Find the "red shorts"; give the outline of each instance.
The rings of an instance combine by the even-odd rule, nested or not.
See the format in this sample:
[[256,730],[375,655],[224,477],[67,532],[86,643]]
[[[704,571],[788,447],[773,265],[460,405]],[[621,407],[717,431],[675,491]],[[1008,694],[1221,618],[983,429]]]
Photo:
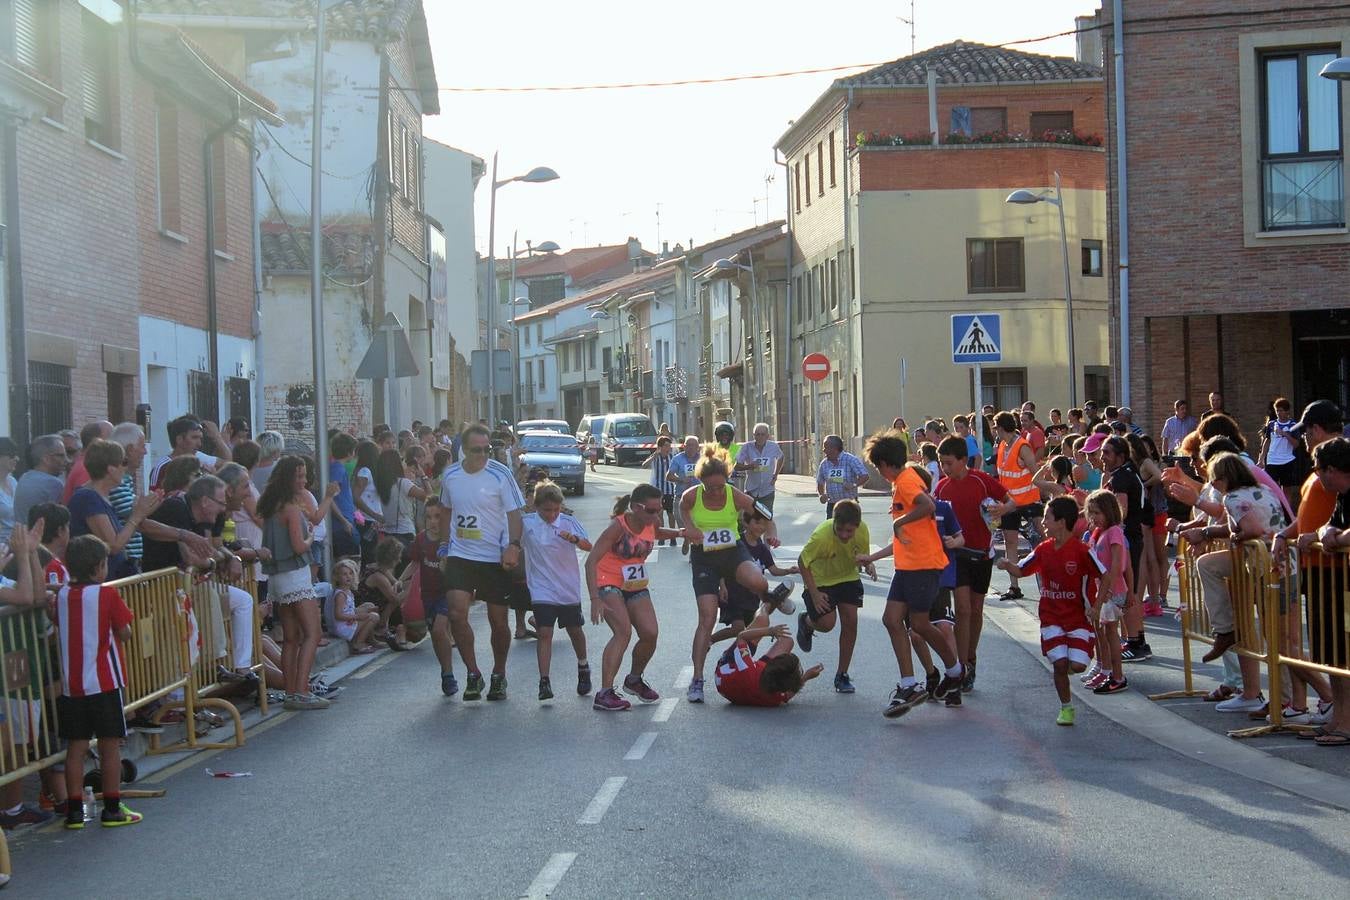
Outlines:
[[1155,534],[1160,534],[1165,535],[1167,531],[1166,525],[1168,518],[1166,511],[1155,514],[1153,525],[1153,530]]

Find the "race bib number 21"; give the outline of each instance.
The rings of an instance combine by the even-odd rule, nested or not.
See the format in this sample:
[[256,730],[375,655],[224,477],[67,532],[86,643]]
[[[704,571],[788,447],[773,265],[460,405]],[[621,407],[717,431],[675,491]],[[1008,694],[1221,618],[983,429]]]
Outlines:
[[622,566],[622,573],[623,577],[622,590],[629,592],[634,592],[644,590],[648,587],[648,579],[644,564],[629,564]]

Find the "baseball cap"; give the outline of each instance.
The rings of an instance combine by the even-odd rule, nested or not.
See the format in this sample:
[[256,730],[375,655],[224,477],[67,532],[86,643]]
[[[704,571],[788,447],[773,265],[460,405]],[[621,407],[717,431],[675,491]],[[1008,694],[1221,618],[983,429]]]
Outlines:
[[1291,437],[1300,438],[1310,426],[1317,425],[1328,431],[1339,431],[1344,425],[1344,416],[1340,408],[1331,401],[1322,399],[1313,401],[1306,406],[1298,423],[1287,431]]
[[1098,451],[1109,435],[1095,432],[1088,437],[1080,449],[1086,454],[1090,454]]

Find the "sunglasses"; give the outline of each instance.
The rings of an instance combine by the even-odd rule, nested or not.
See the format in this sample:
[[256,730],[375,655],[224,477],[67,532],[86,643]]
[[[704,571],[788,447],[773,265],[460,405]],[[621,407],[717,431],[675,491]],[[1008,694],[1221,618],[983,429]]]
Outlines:
[[643,505],[634,508],[650,515],[655,515],[660,516],[664,509],[660,506],[652,507]]

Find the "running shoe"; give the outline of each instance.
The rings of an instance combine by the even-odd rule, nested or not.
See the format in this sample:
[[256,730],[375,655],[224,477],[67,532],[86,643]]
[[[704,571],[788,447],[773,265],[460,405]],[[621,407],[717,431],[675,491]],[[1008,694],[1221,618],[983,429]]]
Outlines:
[[915,706],[925,702],[929,696],[925,688],[917,684],[905,688],[898,684],[896,688],[891,695],[889,706],[883,711],[883,716],[890,718],[897,718],[903,716]]
[[143,815],[130,809],[124,804],[119,803],[118,809],[114,811],[104,810],[101,815],[101,826],[107,828],[118,827],[140,823],[144,819]]
[[962,704],[962,691],[957,689],[952,689],[946,696],[944,702],[946,707],[950,708],[955,707],[960,707]]
[[942,677],[941,671],[936,668],[926,673],[925,684],[925,689],[932,699],[932,695],[938,685],[941,681]]
[[481,699],[483,690],[484,683],[481,673],[477,672],[470,672],[467,676],[464,691],[462,698],[465,701],[477,701]]
[[453,672],[447,672],[442,674],[440,681],[442,693],[447,697],[453,697],[458,692],[459,688],[456,678]]
[[[1292,706],[1284,706],[1282,710],[1281,721],[1285,724],[1311,724],[1311,714],[1308,708],[1298,709]],[[1270,722],[1270,716],[1266,715],[1265,721]]]
[[344,688],[340,686],[330,686],[321,678],[312,678],[309,684],[310,690],[314,694],[329,700],[335,699],[343,692]]
[[1319,701],[1316,710],[1310,712],[1309,724],[1322,725],[1330,720],[1334,711],[1334,707],[1332,703]]
[[1128,680],[1123,678],[1119,680],[1112,678],[1093,689],[1093,693],[1100,695],[1113,694],[1125,691],[1128,687]]
[[1011,601],[1025,599],[1020,587],[1014,586],[1006,590],[997,597],[998,600],[1006,602]]
[[578,695],[583,696],[588,695],[592,689],[591,672],[589,665],[578,665],[578,676],[577,691]]
[[691,703],[704,703],[704,679],[700,678],[691,679],[687,692],[687,700]]
[[790,599],[794,586],[789,580],[780,583],[768,593],[768,602],[780,612],[789,616],[795,609],[795,604]]
[[1138,643],[1126,643],[1122,645],[1122,661],[1127,662],[1139,662],[1146,661],[1152,658],[1152,653],[1150,645],[1145,642]]
[[1086,685],[1097,677],[1102,671],[1099,661],[1094,660],[1091,665],[1080,677],[1080,683]]
[[1262,694],[1255,698],[1243,698],[1240,694],[1216,704],[1214,710],[1222,712],[1245,712],[1250,713],[1265,707],[1266,701]]
[[962,675],[954,676],[944,676],[937,686],[932,695],[935,699],[944,700],[950,691],[960,691],[963,680]]
[[7,830],[12,830],[43,825],[50,821],[54,818],[54,813],[33,808],[25,804],[21,806],[20,811],[15,814],[0,812],[0,828]]
[[834,688],[837,693],[846,694],[854,694],[856,689],[847,673],[837,673],[834,679]]
[[976,663],[973,659],[964,664],[964,669],[961,681],[960,690],[964,693],[970,693],[975,685],[976,675]]
[[813,635],[814,631],[810,625],[808,616],[806,612],[802,612],[798,617],[797,634],[797,644],[803,652],[810,652],[813,644]]
[[630,674],[623,680],[623,688],[624,692],[636,697],[643,703],[654,703],[660,700],[660,695],[646,683],[642,677]]
[[1099,669],[1090,680],[1084,683],[1084,688],[1093,690],[1107,683],[1110,679],[1108,673]]
[[298,694],[289,695],[283,703],[283,708],[287,710],[299,711],[327,709],[332,703],[327,699],[319,697],[312,693]]
[[593,701],[593,709],[600,711],[625,711],[631,709],[631,703],[621,697],[610,687],[597,692]]
[[1166,611],[1163,605],[1155,599],[1151,598],[1143,603],[1143,612],[1146,617],[1160,617],[1166,615]]
[[498,701],[506,699],[506,693],[507,683],[504,674],[492,673],[490,680],[490,684],[486,699],[489,701]]
[[538,699],[541,701],[550,700],[554,698],[549,677],[542,677],[539,682]]
[[1076,714],[1075,708],[1071,705],[1061,706],[1056,719],[1056,724],[1060,726],[1074,726]]

